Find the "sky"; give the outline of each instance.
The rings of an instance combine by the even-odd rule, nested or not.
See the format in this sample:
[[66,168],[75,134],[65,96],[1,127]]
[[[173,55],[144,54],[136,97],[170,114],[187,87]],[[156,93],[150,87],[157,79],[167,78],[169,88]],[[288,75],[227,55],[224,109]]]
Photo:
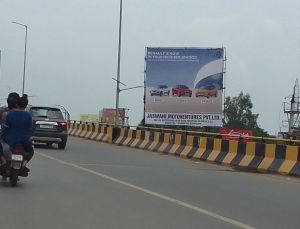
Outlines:
[[[225,47],[227,54],[227,69],[225,77],[226,87],[225,96],[236,96],[241,92],[250,94],[254,106],[252,111],[259,114],[258,124],[273,135],[279,130],[282,104],[285,97],[291,94],[296,78],[300,78],[300,0],[188,0],[123,0],[123,19],[121,65],[121,80],[129,87],[143,85],[145,47]],[[119,0],[53,0],[49,1],[31,0],[0,0],[0,47],[2,55],[0,70],[0,103],[4,103],[9,91],[22,92],[22,83],[25,28],[10,22],[15,21],[28,25],[28,36],[25,92],[33,97],[29,98],[31,104],[48,105],[59,104],[65,106],[71,114],[71,118],[79,120],[79,114],[96,113],[102,108],[115,107],[116,82],[111,79],[117,75]],[[120,106],[129,108],[130,124],[135,125],[143,118],[143,88],[121,92]]]

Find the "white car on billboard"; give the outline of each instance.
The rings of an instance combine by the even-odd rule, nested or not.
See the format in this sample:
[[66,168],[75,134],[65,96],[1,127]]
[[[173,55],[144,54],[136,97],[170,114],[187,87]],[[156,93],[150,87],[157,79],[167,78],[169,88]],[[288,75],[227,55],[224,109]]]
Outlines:
[[153,96],[168,96],[170,95],[170,91],[167,85],[158,85],[157,87],[151,90],[150,91],[150,95]]

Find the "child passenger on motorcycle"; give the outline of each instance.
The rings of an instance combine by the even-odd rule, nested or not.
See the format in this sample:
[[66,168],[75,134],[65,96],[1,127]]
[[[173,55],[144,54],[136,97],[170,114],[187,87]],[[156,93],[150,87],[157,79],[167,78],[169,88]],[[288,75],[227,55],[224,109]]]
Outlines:
[[33,156],[34,152],[31,141],[32,118],[30,113],[24,110],[28,104],[28,98],[25,94],[17,100],[17,108],[9,111],[7,114],[5,123],[3,131],[4,142],[5,142],[11,147],[17,144],[22,144],[24,148],[25,152],[23,164],[22,169],[25,172],[29,172],[29,170],[26,166]]

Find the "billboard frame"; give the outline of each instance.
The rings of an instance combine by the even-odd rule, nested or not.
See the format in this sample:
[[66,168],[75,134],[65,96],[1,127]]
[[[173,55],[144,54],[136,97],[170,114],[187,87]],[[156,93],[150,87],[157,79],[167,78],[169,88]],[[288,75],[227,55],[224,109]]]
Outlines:
[[[146,110],[146,88],[147,68],[148,68],[147,63],[147,52],[149,48],[154,49],[171,49],[186,50],[190,50],[192,49],[197,50],[221,49],[223,50],[222,71],[223,84],[222,91],[223,98],[222,105],[222,120],[224,117],[224,107],[226,96],[226,81],[227,59],[227,52],[226,47],[222,46],[223,47],[177,47],[171,46],[167,47],[155,46],[151,47],[146,45],[145,49],[144,64],[144,94],[143,103],[144,101],[143,116],[142,125],[145,126],[147,125],[152,126],[170,126],[170,125],[152,124],[146,124],[146,116],[145,118]],[[185,125],[171,125],[172,126],[180,127],[186,129],[191,126]],[[214,126],[192,126],[194,129],[195,127],[204,128],[209,128]],[[222,125],[216,128],[220,128],[224,125]]]

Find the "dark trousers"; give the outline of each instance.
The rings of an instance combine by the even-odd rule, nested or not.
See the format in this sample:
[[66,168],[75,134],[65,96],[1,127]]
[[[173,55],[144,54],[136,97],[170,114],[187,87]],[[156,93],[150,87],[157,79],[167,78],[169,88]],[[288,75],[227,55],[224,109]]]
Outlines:
[[[24,152],[25,150],[23,157],[24,155],[24,160],[30,161],[32,158],[34,154],[34,150],[32,144],[22,144],[24,148]],[[5,157],[4,153],[3,152],[2,144],[0,142],[0,156],[4,156]]]
[[2,145],[0,141],[0,157],[3,156],[4,156],[3,151]]
[[32,158],[34,154],[34,150],[32,144],[23,144],[23,146],[25,151],[24,156],[24,160],[30,161]]

